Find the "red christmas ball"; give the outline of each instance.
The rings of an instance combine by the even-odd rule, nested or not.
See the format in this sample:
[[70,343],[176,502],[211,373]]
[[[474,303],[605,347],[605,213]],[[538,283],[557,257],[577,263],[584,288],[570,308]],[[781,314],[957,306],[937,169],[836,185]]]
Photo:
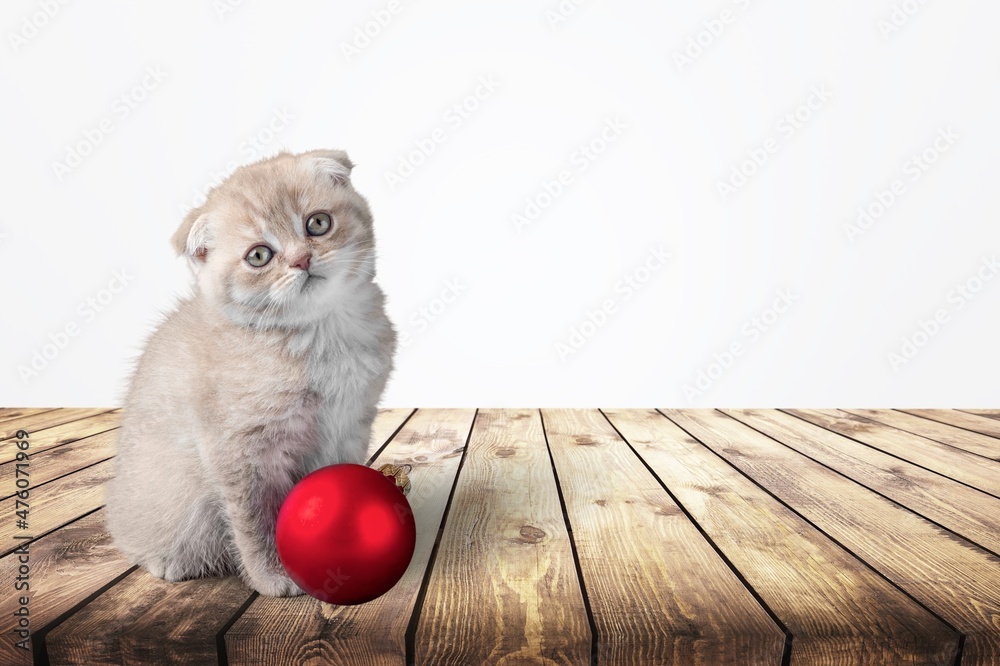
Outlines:
[[354,464],[340,464],[321,468],[305,476],[288,494],[279,512],[276,527],[276,541],[279,557],[289,575],[306,593],[325,602],[345,605],[367,602],[383,594],[396,584],[407,568],[414,552],[416,536],[413,514],[404,494],[393,479],[372,468]]

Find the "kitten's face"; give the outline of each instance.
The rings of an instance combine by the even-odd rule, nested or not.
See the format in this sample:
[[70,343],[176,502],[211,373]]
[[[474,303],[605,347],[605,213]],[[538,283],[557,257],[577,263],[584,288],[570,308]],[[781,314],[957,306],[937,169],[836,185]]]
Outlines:
[[348,178],[353,164],[341,151],[315,151],[297,155],[284,154],[241,168],[210,193],[205,205],[191,212],[173,239],[176,247],[191,257],[202,292],[231,319],[243,323],[304,324],[327,314],[341,298],[349,298],[353,288],[370,281],[374,273],[372,218],[366,202],[352,187]]

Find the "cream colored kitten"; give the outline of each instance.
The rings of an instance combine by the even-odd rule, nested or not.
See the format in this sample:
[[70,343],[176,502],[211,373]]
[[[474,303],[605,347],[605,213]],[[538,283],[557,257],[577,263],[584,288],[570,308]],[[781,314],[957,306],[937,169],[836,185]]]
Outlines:
[[113,480],[109,484],[106,504],[107,524],[116,546],[133,562],[168,581],[236,573],[264,596],[301,595],[278,561],[274,539],[276,515],[290,488],[308,472],[329,464],[364,462],[377,403],[392,369],[396,335],[384,311],[382,291],[372,281],[375,270],[372,217],[366,201],[350,184],[351,161],[342,151],[315,151],[296,155],[284,154],[241,168],[210,193],[205,204],[188,215],[172,239],[176,251],[188,256],[196,277],[194,293],[165,318],[146,343],[126,395]]

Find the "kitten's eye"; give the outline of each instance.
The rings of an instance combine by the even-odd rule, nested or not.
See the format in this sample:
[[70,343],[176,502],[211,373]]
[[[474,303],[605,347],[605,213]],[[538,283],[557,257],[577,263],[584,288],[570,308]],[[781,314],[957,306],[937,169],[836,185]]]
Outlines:
[[307,219],[306,226],[306,230],[309,235],[314,236],[322,235],[329,231],[332,225],[332,218],[327,212],[314,212]]
[[260,245],[252,248],[245,258],[250,265],[256,267],[261,267],[267,264],[273,256],[273,251],[267,245]]

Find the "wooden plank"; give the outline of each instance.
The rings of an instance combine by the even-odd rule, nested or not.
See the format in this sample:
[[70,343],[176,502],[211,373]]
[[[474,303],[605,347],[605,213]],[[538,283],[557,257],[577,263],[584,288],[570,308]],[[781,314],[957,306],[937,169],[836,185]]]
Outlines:
[[32,416],[46,411],[50,411],[54,408],[4,408],[0,410],[0,423],[5,423],[21,419],[28,416]]
[[[113,545],[104,525],[103,508],[30,543],[28,557],[29,575],[28,606],[32,648],[38,650],[38,633],[50,623],[108,583],[127,571],[131,566]],[[17,591],[14,587],[19,568],[18,553],[12,553],[0,560],[0,589],[7,591],[0,596],[0,633],[4,637],[0,653],[0,663],[14,665],[32,665],[32,652],[12,647],[17,620],[14,614],[19,608],[19,599],[26,591]]]
[[654,410],[604,410],[608,418],[728,558],[794,636],[791,653],[793,663],[818,664],[851,664],[954,663],[960,636],[781,503],[772,498],[719,457]]
[[[29,451],[32,455],[104,432],[112,431],[120,426],[122,409],[115,409],[36,432],[32,431],[29,437],[30,447]],[[369,453],[373,453],[379,449],[388,438],[414,410],[409,408],[380,409],[373,424],[371,443]],[[15,460],[16,448],[7,445],[0,453],[0,465]],[[0,493],[9,487],[0,485]],[[104,446],[104,440],[100,440],[101,445]]]
[[958,411],[960,411],[989,418],[1000,419],[1000,409],[963,409]]
[[418,409],[372,465],[376,467],[387,462],[412,465],[410,476],[412,487],[407,499],[413,511],[417,527],[417,543],[411,563],[399,582],[384,595],[365,604],[346,606],[328,604],[307,596],[292,598],[257,597],[224,636],[229,664],[335,664],[345,666],[406,663],[406,633],[475,413],[472,409]]
[[522,663],[577,664],[589,662],[592,640],[587,615],[538,410],[481,410],[478,414],[427,589],[415,639],[416,662],[428,664],[501,664]]
[[35,437],[37,431],[39,431],[110,411],[110,408],[68,408],[64,409],[56,409],[34,414],[8,422],[0,423],[0,443],[13,438],[18,430],[26,430],[29,434],[29,439]]
[[[51,631],[46,638],[47,651],[52,661],[60,663],[202,663],[217,661],[218,649],[216,636],[251,596],[252,592],[236,577],[204,579],[171,584],[151,576],[140,568]],[[392,433],[411,410],[383,410],[376,416],[372,431],[373,444]]]
[[1000,559],[893,502],[882,497],[721,412],[704,410],[663,410],[668,417],[773,494],[808,521],[845,546],[966,636],[962,664],[1000,664]]
[[865,419],[839,410],[819,410],[795,409],[788,412],[809,422],[876,448],[903,460],[908,461],[996,496],[1000,496],[1000,464],[932,440]]
[[47,633],[45,640],[48,656],[53,663],[94,664],[165,664],[186,663],[197,664],[218,663],[218,654],[215,636],[253,592],[237,577],[197,579],[179,582],[169,582],[153,577],[141,568],[137,568],[122,580]]
[[[120,409],[92,417],[50,428],[30,437],[30,479],[33,486],[37,486],[86,466],[105,460],[113,456],[117,436],[115,431],[121,420]],[[411,413],[413,409],[387,409],[380,410],[373,424],[371,446],[372,452],[376,451]],[[6,499],[14,494],[15,464],[16,447],[8,446],[0,463],[0,499]]]
[[102,485],[113,476],[113,460],[107,460],[46,484],[30,488],[28,529],[18,529],[14,520],[16,496],[0,501],[0,515],[9,516],[9,520],[0,521],[0,556],[6,555],[21,543],[14,539],[15,534],[27,534],[36,538],[100,507],[103,503],[104,490]]
[[[121,419],[120,413],[108,411],[94,416],[83,418],[41,430],[29,432],[28,441],[30,445],[29,453],[33,456],[44,451],[100,433],[110,431],[119,427]],[[0,451],[0,465],[14,460],[17,450],[9,441]],[[0,492],[5,491],[6,487],[0,487]]]
[[[27,469],[30,476],[26,477],[33,486],[39,486],[55,479],[72,473],[82,468],[111,458],[114,454],[116,435],[115,430],[82,439],[66,445],[48,449],[39,453],[29,450],[31,454]],[[0,499],[11,497],[15,492],[16,462],[0,463]]]
[[368,461],[387,443],[392,436],[411,416],[415,410],[411,408],[385,408],[379,409],[373,423],[368,452]]
[[995,419],[950,409],[907,409],[902,411],[920,417],[972,431],[994,438],[1000,438],[1000,423]]
[[1000,499],[874,449],[789,414],[768,410],[722,410],[727,414],[869,488],[963,536],[993,553],[1000,553]]
[[597,633],[599,664],[720,663],[780,664],[786,636],[693,525],[597,410],[545,409],[542,416]]
[[843,411],[940,442],[996,461],[1000,461],[1000,440],[967,431],[902,412],[884,409],[844,409]]

